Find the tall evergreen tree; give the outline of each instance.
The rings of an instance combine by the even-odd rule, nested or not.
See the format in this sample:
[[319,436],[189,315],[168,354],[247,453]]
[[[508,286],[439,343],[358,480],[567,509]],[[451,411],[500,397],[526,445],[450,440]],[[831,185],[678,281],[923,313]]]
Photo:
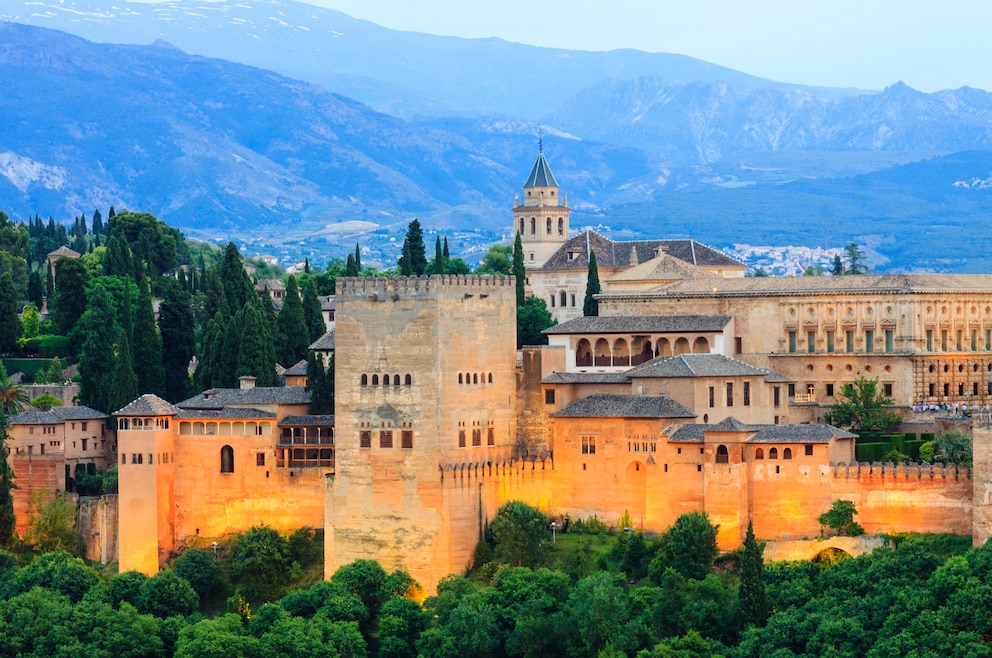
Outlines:
[[426,271],[427,261],[422,229],[418,219],[414,219],[409,225],[404,241],[403,250],[400,267],[400,274],[408,276],[422,276]]
[[80,378],[80,386],[79,399],[80,403],[106,413],[111,412],[108,395],[111,387],[111,379],[114,367],[115,344],[120,328],[108,293],[101,283],[97,282],[91,290],[88,300],[88,309],[80,321],[83,341],[78,367]]
[[216,374],[220,387],[236,387],[238,382],[238,357],[242,339],[245,310],[243,307],[226,322],[224,329],[223,345],[218,363],[219,368]]
[[130,248],[125,237],[119,233],[113,235],[108,239],[104,263],[104,273],[108,275],[133,276],[134,266]]
[[450,255],[446,235],[443,240],[443,244],[442,255],[445,262],[446,262],[450,259]]
[[104,228],[102,220],[102,216],[98,208],[94,212],[92,220],[92,231],[93,235],[98,236],[104,233]]
[[13,538],[16,524],[13,502],[14,475],[8,459],[9,453],[7,442],[8,435],[7,430],[9,423],[6,415],[0,409],[0,546],[9,546]]
[[164,373],[162,353],[162,339],[157,330],[148,278],[144,276],[140,284],[134,324],[133,367],[138,379],[139,394],[150,393],[164,397]]
[[844,275],[845,273],[843,262],[839,254],[835,254],[831,271],[831,275],[837,276]]
[[0,353],[12,351],[17,348],[17,340],[21,334],[21,326],[18,316],[18,300],[11,273],[5,271],[0,278]]
[[358,276],[360,276],[362,271],[361,260],[360,247],[359,243],[356,243],[354,259],[355,259],[355,265],[358,272]]
[[223,359],[225,340],[225,326],[223,317],[219,311],[214,316],[208,320],[204,332],[197,370],[195,374],[197,387],[200,391],[211,388],[220,387],[225,385],[223,378]]
[[354,257],[350,253],[347,256],[345,271],[345,277],[355,277],[359,276],[359,271],[356,264]]
[[39,310],[43,308],[44,296],[44,289],[40,273],[36,270],[33,270],[29,273],[27,291],[28,301],[34,304]]
[[224,286],[228,306],[232,313],[241,308],[254,297],[254,288],[244,268],[243,261],[238,248],[233,242],[228,242],[220,270],[220,277]]
[[413,276],[413,271],[411,263],[410,248],[407,240],[405,238],[402,248],[401,256],[398,262],[398,273],[402,276]]
[[741,569],[739,591],[740,611],[742,624],[745,629],[748,625],[764,626],[769,616],[769,607],[763,575],[763,560],[761,550],[755,538],[752,523],[749,522],[742,553],[740,565]]
[[138,379],[135,373],[131,356],[132,349],[128,341],[126,333],[122,329],[118,331],[118,347],[110,382],[110,389],[108,393],[108,401],[110,412],[115,411],[124,407],[139,396]]
[[69,335],[87,309],[86,285],[88,277],[85,267],[81,259],[62,257],[55,263],[55,275],[56,287],[54,301],[54,309],[49,309],[54,315],[54,319],[61,335]]
[[311,276],[308,280],[304,289],[302,301],[304,317],[308,330],[308,334],[309,342],[312,343],[325,333],[326,328],[323,317],[320,299],[317,291],[316,284]]
[[436,236],[434,266],[434,274],[444,274],[445,270],[444,266],[445,260],[442,249],[440,236]]
[[162,342],[165,399],[175,403],[188,397],[190,390],[189,365],[195,351],[194,323],[189,292],[180,283],[171,281],[167,284],[159,312],[159,324]]
[[51,315],[53,313],[54,305],[54,280],[51,263],[46,261],[45,295],[49,298],[50,302],[48,310]]
[[233,314],[237,312],[240,308],[231,308],[228,303],[224,285],[221,279],[219,268],[212,268],[205,277],[206,296],[204,312],[206,318],[212,318],[219,312],[222,316],[225,323],[230,319]]
[[277,317],[279,345],[277,360],[287,369],[306,357],[308,347],[310,343],[309,332],[304,314],[295,276],[289,274],[282,308]]
[[334,358],[332,353],[328,369],[324,368],[319,357],[312,350],[307,357],[307,390],[311,392],[310,414],[334,414]]
[[261,311],[254,304],[247,304],[243,310],[243,327],[240,346],[237,358],[237,377],[248,375],[254,376],[258,386],[275,386],[278,382],[268,329]]
[[599,277],[595,253],[590,249],[587,278],[587,283],[583,307],[583,316],[598,316],[598,302],[593,295],[601,293],[601,287]]
[[518,310],[525,304],[525,287],[526,275],[522,245],[521,233],[517,232],[515,239],[513,249],[512,273],[516,280],[516,302]]
[[304,269],[304,273],[306,274],[310,274],[310,266],[308,258],[309,257],[305,258]]

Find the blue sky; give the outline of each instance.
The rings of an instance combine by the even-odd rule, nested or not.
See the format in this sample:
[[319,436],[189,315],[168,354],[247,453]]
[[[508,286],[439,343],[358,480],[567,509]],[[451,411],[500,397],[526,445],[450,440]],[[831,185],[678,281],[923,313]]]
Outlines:
[[899,80],[924,92],[970,85],[992,91],[992,1],[972,0],[658,0],[306,0],[394,29],[468,37],[493,37],[541,46],[591,50],[624,48],[685,54],[773,80],[824,86],[880,89]]

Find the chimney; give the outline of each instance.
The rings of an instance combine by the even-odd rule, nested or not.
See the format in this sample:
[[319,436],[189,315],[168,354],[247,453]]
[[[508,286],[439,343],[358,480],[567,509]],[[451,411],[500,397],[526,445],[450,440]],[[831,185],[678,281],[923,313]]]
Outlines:
[[654,252],[655,258],[663,255],[667,255],[668,251],[668,244],[660,244],[655,247]]
[[256,377],[249,375],[239,377],[240,387],[241,390],[249,390],[255,388]]

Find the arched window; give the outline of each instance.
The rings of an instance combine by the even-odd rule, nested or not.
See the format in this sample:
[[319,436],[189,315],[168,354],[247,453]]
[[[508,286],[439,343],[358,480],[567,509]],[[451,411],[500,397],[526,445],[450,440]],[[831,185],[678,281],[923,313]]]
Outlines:
[[791,460],[792,458],[792,453],[791,448],[785,448],[783,452],[783,459],[786,460]]
[[488,383],[491,384],[493,383],[493,377],[491,372],[489,373],[488,374]]
[[389,386],[390,384],[390,376],[386,373],[383,377],[383,385],[385,386]]
[[373,374],[371,382],[373,386],[378,386],[379,384],[379,378],[377,374]]
[[525,227],[524,224],[524,220],[522,217],[520,220],[519,233],[522,235],[524,232]]
[[478,374],[476,373],[474,374],[473,375],[473,384],[478,384]]
[[546,233],[549,235],[553,234],[552,233],[552,221],[550,217],[546,219]]
[[221,448],[220,455],[221,464],[220,469],[221,473],[234,473],[234,456],[233,447],[226,445]]
[[718,445],[716,453],[716,463],[721,464],[725,464],[729,463],[729,453],[727,447],[724,445]]
[[769,451],[769,459],[778,459],[778,453],[777,448],[772,447]]
[[758,460],[763,460],[764,458],[764,452],[762,448],[757,448],[755,452],[755,459]]
[[460,373],[458,375],[458,382],[459,384],[463,384],[463,375],[464,374]]
[[412,385],[412,377],[409,373],[405,375],[405,380],[404,382],[406,386]]
[[567,294],[565,290],[561,290],[560,293],[560,306],[562,307],[566,307],[567,305]]
[[399,386],[401,383],[400,375],[399,374],[395,374],[393,378],[393,382],[394,386]]
[[563,218],[558,218],[558,235],[563,235],[564,233],[564,222]]
[[530,225],[531,230],[531,234],[534,235],[536,234],[536,218],[531,217],[531,223],[530,221],[531,227]]

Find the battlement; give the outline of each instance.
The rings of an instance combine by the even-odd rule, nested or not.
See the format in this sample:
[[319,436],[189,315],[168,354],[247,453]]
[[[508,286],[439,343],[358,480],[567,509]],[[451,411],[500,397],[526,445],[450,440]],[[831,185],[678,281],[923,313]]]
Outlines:
[[507,289],[515,291],[516,282],[514,276],[466,275],[433,275],[416,277],[376,277],[372,278],[356,277],[339,278],[336,283],[336,298],[338,302],[349,300],[354,301],[383,301],[390,300],[397,301],[401,298],[430,298],[442,294],[485,294],[489,291]]
[[945,464],[940,463],[928,464],[919,464],[913,463],[905,464],[854,462],[849,463],[841,462],[837,463],[831,462],[830,466],[835,478],[853,478],[860,479],[865,477],[882,478],[897,480],[936,480],[940,479],[949,480],[971,480],[972,476],[971,468],[967,465]]

